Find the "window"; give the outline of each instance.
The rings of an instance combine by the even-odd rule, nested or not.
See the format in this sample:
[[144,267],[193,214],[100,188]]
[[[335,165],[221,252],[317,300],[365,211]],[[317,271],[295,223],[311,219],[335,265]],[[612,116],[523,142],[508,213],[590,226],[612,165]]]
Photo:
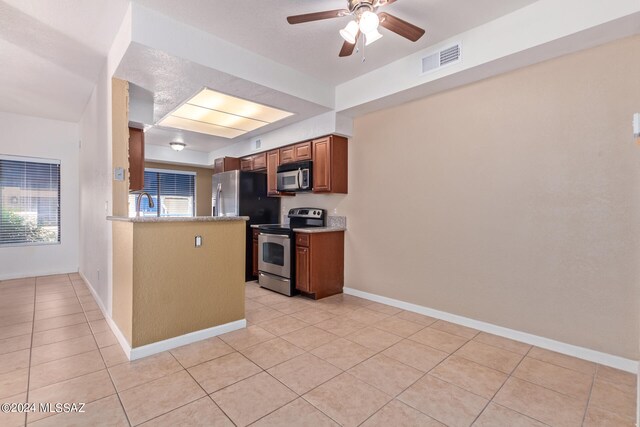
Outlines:
[[[184,217],[193,217],[195,214],[195,173],[184,171],[172,171],[153,169],[145,169],[144,178],[144,191],[150,194],[154,203],[154,207],[149,206],[148,198],[143,197],[141,205],[141,216]],[[129,194],[129,216],[132,217],[136,215],[136,202],[137,194]]]
[[0,245],[15,245],[56,244],[60,243],[60,161],[52,160],[0,155]]

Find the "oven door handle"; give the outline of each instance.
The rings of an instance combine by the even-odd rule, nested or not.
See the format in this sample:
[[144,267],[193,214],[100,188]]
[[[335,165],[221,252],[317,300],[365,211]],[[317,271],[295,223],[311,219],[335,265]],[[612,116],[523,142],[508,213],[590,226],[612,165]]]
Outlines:
[[259,232],[259,236],[271,237],[283,239],[284,240],[289,239],[289,236],[280,234],[279,234],[260,233]]

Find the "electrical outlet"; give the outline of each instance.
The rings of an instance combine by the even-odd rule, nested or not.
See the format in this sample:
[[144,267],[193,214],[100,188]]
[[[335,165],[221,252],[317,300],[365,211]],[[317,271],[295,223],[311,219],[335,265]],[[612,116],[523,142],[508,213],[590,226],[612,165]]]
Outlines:
[[198,235],[196,235],[195,238],[195,247],[198,248],[202,246],[202,236]]

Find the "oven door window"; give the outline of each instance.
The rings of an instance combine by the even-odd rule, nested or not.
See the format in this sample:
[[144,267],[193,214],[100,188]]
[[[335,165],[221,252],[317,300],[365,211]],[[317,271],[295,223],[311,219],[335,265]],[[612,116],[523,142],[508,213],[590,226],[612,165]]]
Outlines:
[[284,266],[284,246],[280,244],[271,242],[265,242],[262,244],[263,262],[267,263],[280,266]]

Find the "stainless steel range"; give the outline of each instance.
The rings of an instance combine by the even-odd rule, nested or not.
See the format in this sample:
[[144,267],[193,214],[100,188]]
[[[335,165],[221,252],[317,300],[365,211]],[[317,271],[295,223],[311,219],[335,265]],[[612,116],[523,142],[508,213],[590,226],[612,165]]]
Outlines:
[[289,224],[267,225],[258,226],[260,233],[258,239],[258,255],[259,285],[264,287],[289,296],[293,296],[295,289],[295,245],[293,241],[294,234],[293,229],[316,227],[322,227],[326,225],[326,214],[324,210],[317,208],[293,208],[288,212]]

